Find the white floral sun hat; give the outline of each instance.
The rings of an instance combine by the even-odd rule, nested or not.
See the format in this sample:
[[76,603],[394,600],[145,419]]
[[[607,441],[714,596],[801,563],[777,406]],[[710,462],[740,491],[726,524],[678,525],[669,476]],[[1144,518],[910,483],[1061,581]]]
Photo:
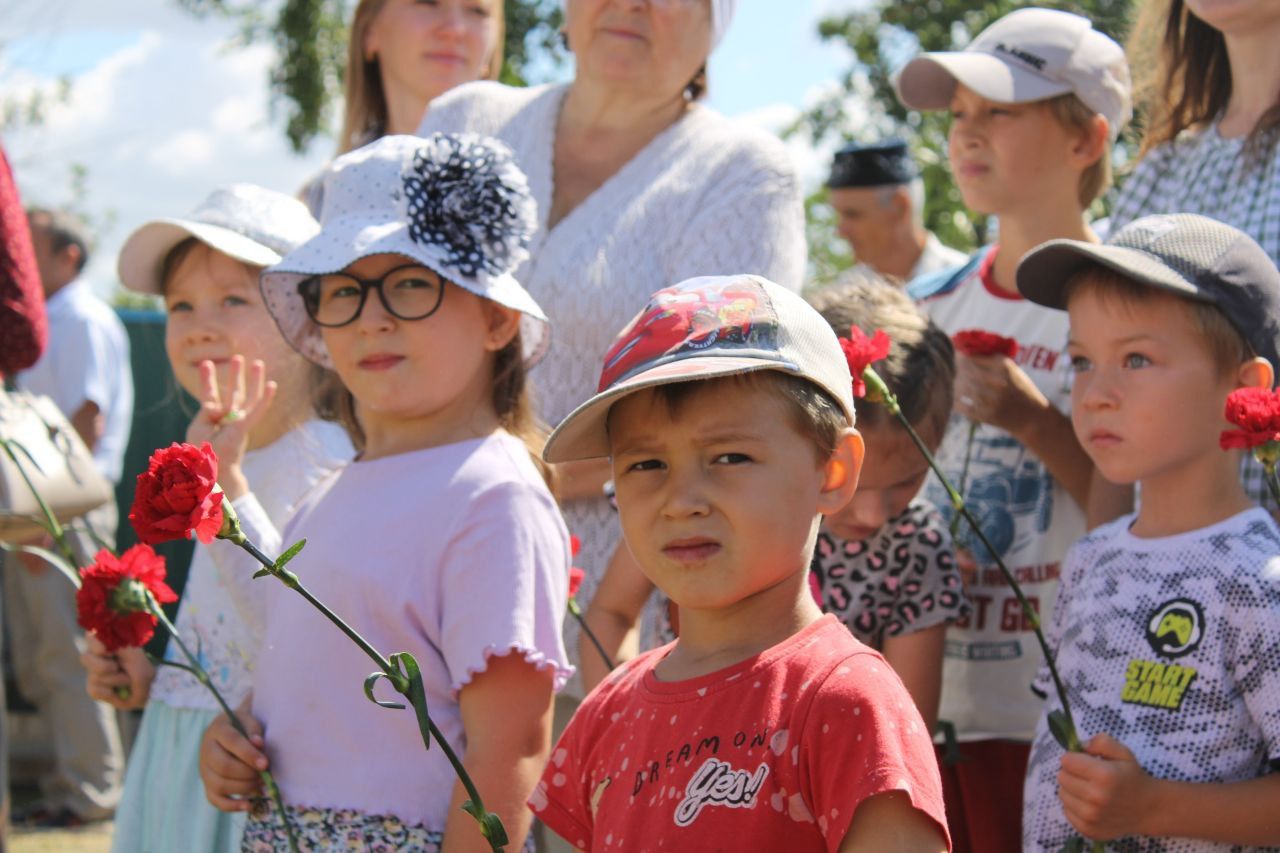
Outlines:
[[435,134],[426,138],[398,135],[385,137],[334,160],[324,173],[320,233],[264,272],[260,281],[265,303],[287,341],[310,360],[327,367],[333,366],[315,323],[309,318],[299,286],[312,276],[338,272],[363,257],[385,253],[400,254],[432,270],[459,287],[522,313],[523,358],[528,366],[539,360],[548,345],[549,327],[544,312],[511,273],[528,257],[528,246],[537,222],[536,206],[524,176],[506,146],[497,140],[472,134]]

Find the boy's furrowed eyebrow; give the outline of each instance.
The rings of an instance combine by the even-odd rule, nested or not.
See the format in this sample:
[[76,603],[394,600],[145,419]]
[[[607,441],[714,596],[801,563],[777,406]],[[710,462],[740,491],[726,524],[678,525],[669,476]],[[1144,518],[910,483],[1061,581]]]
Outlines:
[[[710,431],[695,438],[695,443],[701,447],[723,444],[752,443],[767,443],[767,439],[761,435],[735,428],[722,431]],[[656,452],[661,449],[661,442],[651,437],[644,437],[620,446],[615,446],[612,452],[613,456],[645,454]]]
[[[1127,345],[1142,341],[1152,341],[1156,339],[1153,334],[1142,332],[1115,340],[1107,343],[1114,345]],[[1067,344],[1070,347],[1074,346],[1077,347],[1081,346],[1080,342],[1074,337],[1069,337]]]

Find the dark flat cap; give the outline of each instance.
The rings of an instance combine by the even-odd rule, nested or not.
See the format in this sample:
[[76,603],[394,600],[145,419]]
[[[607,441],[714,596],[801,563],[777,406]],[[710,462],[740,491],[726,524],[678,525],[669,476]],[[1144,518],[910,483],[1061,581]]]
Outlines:
[[831,188],[850,188],[907,184],[917,177],[915,165],[905,141],[897,138],[869,145],[849,144],[835,154],[827,186]]

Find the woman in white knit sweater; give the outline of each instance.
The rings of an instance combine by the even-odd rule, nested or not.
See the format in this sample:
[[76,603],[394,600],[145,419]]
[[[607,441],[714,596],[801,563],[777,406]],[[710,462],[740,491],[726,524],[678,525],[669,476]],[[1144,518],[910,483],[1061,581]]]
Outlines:
[[[498,137],[512,148],[538,203],[540,223],[529,261],[515,274],[549,314],[554,330],[549,353],[531,375],[542,419],[553,425],[595,392],[603,355],[614,337],[653,291],[698,274],[756,273],[798,291],[806,259],[801,191],[789,159],[778,139],[731,121],[697,102],[706,85],[706,61],[731,19],[735,0],[565,0],[565,35],[576,60],[576,76],[569,84],[522,89],[486,82],[466,84],[433,101],[418,132],[467,131]],[[584,544],[577,563],[588,573],[577,599],[585,606],[621,536],[617,521],[600,490],[608,477],[608,464],[593,461],[564,467],[560,491],[569,528]],[[565,626],[568,649],[579,647],[575,622]]]

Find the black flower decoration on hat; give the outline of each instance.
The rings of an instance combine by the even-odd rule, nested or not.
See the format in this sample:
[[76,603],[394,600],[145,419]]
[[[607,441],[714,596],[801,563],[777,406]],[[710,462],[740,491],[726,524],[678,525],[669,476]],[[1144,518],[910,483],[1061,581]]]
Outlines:
[[535,206],[524,175],[515,164],[509,150],[498,141],[470,134],[434,134],[423,141],[402,171],[409,235],[417,243],[442,251],[445,264],[469,280],[483,272],[494,276],[511,272],[527,255],[527,248],[536,225]]

